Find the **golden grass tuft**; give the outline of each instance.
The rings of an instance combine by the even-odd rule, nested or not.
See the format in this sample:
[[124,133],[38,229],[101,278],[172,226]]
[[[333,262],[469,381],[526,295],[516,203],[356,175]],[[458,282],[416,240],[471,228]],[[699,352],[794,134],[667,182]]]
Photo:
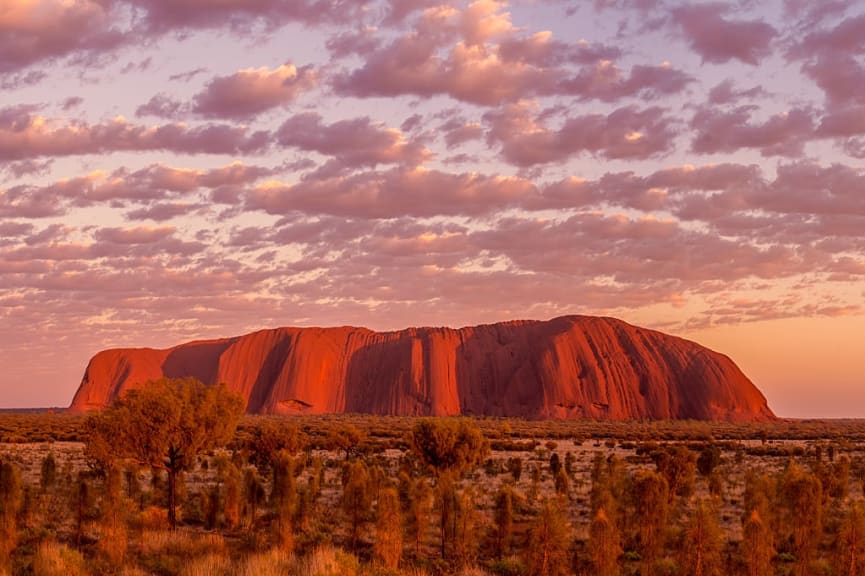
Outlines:
[[193,560],[181,571],[180,576],[224,576],[236,574],[236,571],[232,569],[230,560],[222,553],[210,553]]
[[180,555],[186,558],[193,556],[200,556],[208,554],[221,554],[225,552],[226,546],[224,538],[217,534],[203,534],[180,530],[149,530],[142,533],[141,544],[141,552],[145,555],[157,555],[161,554]]
[[359,561],[352,555],[327,544],[316,548],[309,554],[301,559],[296,565],[294,575],[299,576],[357,576],[360,569]]
[[33,560],[33,576],[85,576],[89,574],[84,557],[77,551],[51,541],[46,541],[39,544]]
[[280,576],[292,574],[291,570],[293,557],[290,553],[277,548],[268,551],[252,555],[246,558],[233,573],[239,576]]
[[152,506],[143,510],[139,517],[141,528],[145,530],[165,530],[169,529],[168,514],[166,509],[159,508],[159,507]]

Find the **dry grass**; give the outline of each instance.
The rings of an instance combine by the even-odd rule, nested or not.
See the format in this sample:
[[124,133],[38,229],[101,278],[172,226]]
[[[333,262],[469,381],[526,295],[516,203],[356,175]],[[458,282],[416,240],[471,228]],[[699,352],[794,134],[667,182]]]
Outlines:
[[240,576],[277,576],[288,575],[292,573],[293,559],[291,554],[279,549],[272,549],[272,550],[247,557],[232,574]]
[[200,533],[184,530],[149,530],[142,533],[141,544],[141,554],[146,555],[180,555],[185,558],[215,554],[225,554],[226,546],[224,538],[219,534]]
[[181,572],[181,576],[219,576],[233,574],[237,573],[232,568],[230,560],[223,553],[209,553],[190,562]]
[[324,545],[317,548],[298,562],[295,568],[294,575],[299,576],[356,576],[360,569],[359,561],[352,555],[328,545]]
[[118,575],[119,576],[152,576],[148,572],[139,567],[135,566],[131,566],[127,565],[122,568]]
[[33,576],[85,576],[89,573],[87,569],[84,557],[77,551],[51,541],[46,541],[39,544],[38,548],[33,561]]

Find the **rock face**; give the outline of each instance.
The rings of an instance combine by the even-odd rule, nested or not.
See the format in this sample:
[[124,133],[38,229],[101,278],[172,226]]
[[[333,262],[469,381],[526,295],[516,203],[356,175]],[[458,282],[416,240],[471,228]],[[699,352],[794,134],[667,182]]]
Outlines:
[[569,316],[546,321],[518,321],[458,329],[440,328],[414,328],[393,332],[375,332],[362,328],[279,328],[226,339],[193,342],[166,349],[119,349],[102,351],[92,358],[70,408],[78,411],[104,407],[124,391],[154,378],[193,376],[206,383],[222,382],[245,395],[251,413],[364,413],[402,415],[482,415],[538,418],[691,419],[746,421],[774,419],[765,398],[729,358],[690,341],[634,326],[612,318]]

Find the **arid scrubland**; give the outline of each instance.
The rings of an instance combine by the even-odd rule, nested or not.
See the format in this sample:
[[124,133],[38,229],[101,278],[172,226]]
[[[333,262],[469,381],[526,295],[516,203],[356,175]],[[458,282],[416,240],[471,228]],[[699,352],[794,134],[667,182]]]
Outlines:
[[358,416],[324,417],[244,417],[229,442],[203,450],[177,475],[177,529],[169,523],[167,473],[125,458],[107,467],[85,452],[86,417],[62,414],[2,415],[0,422],[0,574],[116,574],[135,575],[274,574],[307,575],[380,574],[419,576],[429,574],[563,575],[862,574],[865,569],[865,423],[812,421],[742,424],[691,422],[537,421],[499,419],[422,419]]

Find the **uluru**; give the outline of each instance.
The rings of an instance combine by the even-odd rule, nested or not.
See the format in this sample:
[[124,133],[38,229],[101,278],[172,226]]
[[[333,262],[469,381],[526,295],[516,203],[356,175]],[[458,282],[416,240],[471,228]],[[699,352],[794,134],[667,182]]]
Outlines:
[[267,329],[236,337],[186,343],[167,349],[112,349],[99,352],[90,360],[70,408],[79,412],[107,406],[122,393],[154,378],[194,377],[208,384],[223,382],[247,398],[247,412],[267,414],[304,413],[364,413],[390,415],[461,415],[539,418],[682,419],[741,421],[761,421],[775,419],[763,395],[730,358],[687,340],[606,317],[566,316],[546,321],[515,321],[461,328],[411,328],[383,333],[356,327]]

